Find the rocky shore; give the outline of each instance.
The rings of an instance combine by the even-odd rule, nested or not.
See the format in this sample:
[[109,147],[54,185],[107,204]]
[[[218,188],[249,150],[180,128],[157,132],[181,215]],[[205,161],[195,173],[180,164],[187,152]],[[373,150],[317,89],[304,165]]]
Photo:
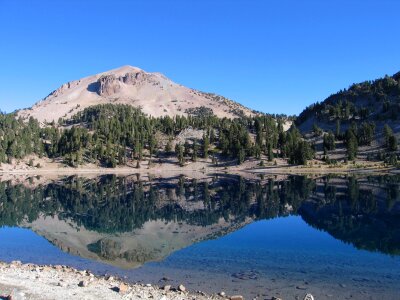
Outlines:
[[31,299],[104,299],[112,300],[115,299],[154,299],[165,300],[172,299],[176,300],[191,299],[220,299],[241,300],[244,298],[239,295],[233,295],[229,296],[222,292],[217,295],[208,295],[200,291],[190,292],[182,284],[176,287],[168,285],[162,286],[157,286],[149,284],[131,284],[112,276],[97,276],[89,271],[58,265],[53,266],[29,264],[23,264],[18,261],[8,263],[0,262],[0,299],[14,300]]

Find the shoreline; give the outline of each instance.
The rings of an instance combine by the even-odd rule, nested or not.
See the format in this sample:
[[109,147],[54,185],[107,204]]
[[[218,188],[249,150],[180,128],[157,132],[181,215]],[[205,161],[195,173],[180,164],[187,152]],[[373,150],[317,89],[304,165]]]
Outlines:
[[165,300],[174,299],[178,300],[189,299],[201,300],[212,299],[221,300],[226,299],[237,300],[241,300],[244,298],[238,295],[226,296],[222,291],[219,294],[209,295],[200,291],[188,291],[182,283],[175,287],[167,284],[161,287],[156,285],[133,283],[129,283],[112,276],[98,276],[87,270],[78,270],[74,268],[63,265],[39,265],[28,263],[23,264],[19,261],[14,261],[10,263],[0,262],[0,299],[92,299],[160,299]]
[[232,167],[224,168],[220,167],[212,168],[175,168],[159,168],[155,167],[149,168],[136,168],[132,167],[110,168],[84,168],[86,167],[76,168],[69,167],[63,168],[50,168],[28,169],[0,170],[0,176],[7,174],[15,175],[28,174],[38,175],[47,174],[54,174],[56,173],[60,175],[98,174],[133,175],[138,174],[159,175],[170,174],[174,175],[187,174],[209,174],[222,173],[242,175],[246,174],[259,175],[273,175],[310,174],[357,173],[398,173],[400,171],[394,167],[386,167],[378,168],[374,167],[356,168],[346,168],[324,167],[320,168],[303,166],[280,166],[278,167],[266,167],[248,168]]
[[333,165],[329,165],[316,160],[312,160],[306,165],[289,165],[284,159],[276,159],[274,163],[266,161],[265,165],[260,166],[260,160],[256,159],[249,159],[239,165],[231,161],[226,161],[218,165],[213,165],[209,159],[199,159],[194,162],[188,162],[183,166],[179,166],[175,160],[169,161],[162,159],[149,165],[149,160],[144,160],[138,169],[133,163],[131,163],[113,168],[102,167],[96,164],[84,164],[77,167],[73,167],[66,165],[60,161],[55,161],[46,157],[40,158],[32,155],[20,160],[14,160],[10,163],[6,163],[0,164],[0,177],[6,175],[61,175],[102,175],[106,174],[125,175],[144,175],[158,177],[173,177],[187,174],[188,177],[199,178],[203,178],[207,177],[211,174],[228,174],[239,175],[245,177],[255,177],[273,175],[329,174],[370,173],[397,173],[399,169],[380,162],[373,162],[362,160],[358,160],[352,163]]

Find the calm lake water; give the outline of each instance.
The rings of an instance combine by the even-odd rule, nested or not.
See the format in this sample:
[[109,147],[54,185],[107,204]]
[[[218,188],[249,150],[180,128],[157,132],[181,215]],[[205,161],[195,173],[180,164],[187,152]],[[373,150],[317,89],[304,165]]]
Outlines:
[[47,184],[35,184],[36,177],[22,183],[0,182],[0,260],[7,261],[17,260],[42,264],[62,264],[91,270],[99,274],[113,274],[129,280],[162,285],[184,283],[189,289],[243,295],[247,298],[270,299],[273,295],[287,299],[302,299],[306,293],[311,293],[318,299],[400,299],[400,176],[327,176],[314,179],[300,176],[278,177],[247,180],[236,176],[218,175],[202,180],[195,180],[183,177],[148,180],[141,180],[137,176],[119,177],[109,175],[91,179],[71,177]]

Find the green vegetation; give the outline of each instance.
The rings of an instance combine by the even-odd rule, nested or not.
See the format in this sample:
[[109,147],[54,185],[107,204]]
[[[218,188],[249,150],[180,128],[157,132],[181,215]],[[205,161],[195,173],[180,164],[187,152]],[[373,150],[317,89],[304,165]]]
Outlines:
[[317,121],[325,121],[339,120],[343,122],[360,121],[368,120],[372,121],[393,120],[397,120],[400,115],[400,72],[392,76],[388,76],[374,81],[367,81],[357,84],[351,85],[348,89],[342,90],[337,93],[332,95],[322,102],[313,104],[305,109],[296,120],[296,124],[300,126],[309,119],[313,118]]
[[331,131],[329,131],[328,134],[324,135],[323,139],[323,143],[324,149],[329,150],[335,150],[336,147],[335,142],[335,137]]
[[347,149],[347,155],[349,160],[353,160],[356,158],[358,147],[358,143],[357,138],[354,132],[354,130],[350,129],[346,131],[345,140],[346,145]]
[[[359,155],[358,151],[359,147],[370,146],[375,141],[374,149],[380,148],[380,152],[374,151],[370,151],[366,155],[368,160],[379,160],[387,162],[393,165],[398,156],[397,149],[397,139],[395,134],[392,130],[386,123],[394,125],[398,122],[400,114],[400,72],[395,75],[351,85],[348,89],[342,90],[326,99],[320,103],[318,102],[306,108],[298,117],[294,123],[305,132],[312,132],[315,138],[323,134],[323,142],[324,156],[327,157],[328,151],[335,150],[337,144],[343,141],[344,146],[346,147],[347,159],[353,160]],[[383,130],[384,144],[382,141],[380,131]],[[332,130],[336,133],[333,136]],[[363,152],[367,148],[363,148]]]
[[38,155],[43,155],[44,149],[44,145],[46,141],[42,139],[39,124],[35,119],[31,118],[26,124],[21,120],[17,120],[14,114],[4,114],[0,113],[0,163],[9,161],[12,158],[22,158],[30,154],[34,153]]
[[[188,160],[196,161],[200,157],[207,158],[212,151],[214,161],[216,155],[225,160],[235,160],[240,164],[250,157],[260,158],[263,153],[271,161],[277,156],[287,159],[291,164],[304,164],[314,156],[310,145],[305,141],[300,133],[294,126],[289,131],[284,132],[282,119],[275,120],[272,116],[266,115],[233,119],[219,118],[211,114],[203,114],[199,116],[182,116],[153,118],[143,114],[141,110],[128,105],[118,105],[107,104],[89,107],[78,113],[68,120],[59,120],[57,125],[49,124],[42,129],[34,118],[25,123],[21,120],[15,119],[15,115],[0,115],[0,162],[6,162],[14,158],[20,159],[29,154],[35,154],[52,158],[63,158],[66,163],[74,167],[84,163],[94,163],[113,168],[119,165],[125,165],[128,161],[135,162],[140,168],[140,162],[146,157],[150,164],[158,155],[173,155],[173,140],[182,131],[188,129],[204,130],[202,139],[185,140],[184,145],[175,144],[175,154],[181,166]],[[160,136],[165,142],[160,141]]]
[[383,130],[383,132],[385,140],[385,145],[388,151],[396,151],[397,149],[397,140],[393,133],[392,129],[386,123]]

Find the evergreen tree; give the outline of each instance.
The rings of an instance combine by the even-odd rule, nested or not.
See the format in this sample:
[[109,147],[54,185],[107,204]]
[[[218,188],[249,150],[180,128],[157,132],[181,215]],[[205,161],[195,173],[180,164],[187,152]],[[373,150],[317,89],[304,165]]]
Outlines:
[[341,135],[341,122],[340,120],[336,120],[336,127],[335,134],[337,139],[339,139],[339,138]]
[[327,149],[328,151],[333,150],[336,148],[335,141],[335,137],[331,131],[329,131],[327,135],[326,133],[323,138],[323,145],[324,149]]
[[203,150],[202,148],[203,154],[203,156],[206,160],[208,158],[209,144],[210,142],[207,134],[205,132],[203,135]]
[[393,133],[393,131],[386,123],[383,129],[383,130],[385,141],[385,145],[389,152],[390,151],[396,151],[397,149],[397,140]]
[[175,148],[175,152],[178,159],[179,165],[182,166],[183,166],[185,161],[184,156],[184,146],[183,146],[180,144],[176,144]]
[[169,138],[167,143],[165,147],[165,152],[168,154],[172,152],[172,140],[173,139]]
[[268,143],[268,161],[272,161],[274,159],[274,155],[272,147],[272,143]]
[[348,129],[346,132],[346,139],[347,155],[349,160],[354,160],[356,157],[358,148],[358,144],[357,139],[353,131],[354,130]]
[[196,138],[193,143],[193,147],[192,160],[194,162],[196,162],[198,157],[198,144]]
[[390,135],[392,136],[389,136],[388,141],[388,146],[387,146],[389,151],[397,151],[397,139],[394,135]]

